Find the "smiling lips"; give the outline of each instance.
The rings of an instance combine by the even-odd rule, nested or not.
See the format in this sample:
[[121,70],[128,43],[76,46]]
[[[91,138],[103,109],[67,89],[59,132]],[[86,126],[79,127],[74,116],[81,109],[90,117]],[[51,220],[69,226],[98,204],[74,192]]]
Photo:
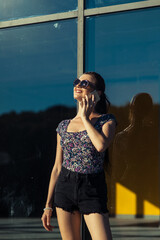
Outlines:
[[75,90],[76,93],[82,93],[82,91],[80,90]]

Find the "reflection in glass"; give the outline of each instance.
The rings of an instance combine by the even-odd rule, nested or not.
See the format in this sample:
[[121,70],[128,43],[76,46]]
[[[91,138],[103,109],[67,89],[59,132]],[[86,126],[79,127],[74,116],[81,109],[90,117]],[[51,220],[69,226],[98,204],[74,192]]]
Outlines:
[[1,86],[0,91],[0,114],[12,111],[20,112],[23,111],[37,111],[45,109],[54,105],[63,104],[68,104],[73,106],[72,91],[72,82],[76,75],[76,64],[77,60],[76,47],[76,20],[67,20],[65,21],[53,22],[41,24],[20,27],[9,29],[4,29],[0,31],[0,67],[1,77],[0,82]]
[[20,27],[16,28],[6,29],[0,31],[0,66],[1,70],[0,89],[0,187],[0,217],[10,217],[39,216],[46,200],[47,191],[50,172],[54,162],[56,142],[56,133],[55,129],[60,121],[74,116],[76,111],[75,104],[73,100],[73,80],[76,76],[77,47],[76,30],[76,20],[64,20],[66,21],[53,22]]
[[119,191],[123,191],[125,196],[116,196],[116,208],[115,210],[117,214],[123,214],[124,211],[129,214],[131,213],[139,217],[146,215],[159,215],[159,189],[158,176],[159,172],[158,167],[158,123],[157,119],[158,111],[158,105],[153,105],[151,96],[147,93],[140,93],[135,95],[131,101],[129,108],[129,124],[126,128],[119,132],[117,134],[114,141],[112,157],[114,182],[118,194]]
[[86,0],[85,3],[85,8],[93,8],[100,7],[109,6],[121,4],[131,3],[138,2],[147,1],[145,0]]
[[[118,13],[86,18],[86,26],[85,71],[95,71],[100,73],[106,80],[106,93],[112,105],[110,111],[115,115],[118,122],[117,130],[115,140],[110,151],[110,160],[111,166],[106,176],[108,185],[109,205],[111,215],[126,218],[141,217],[144,222],[140,222],[146,227],[145,218],[152,219],[152,226],[158,226],[160,208],[159,203],[160,193],[158,165],[159,165],[159,154],[158,150],[159,136],[159,116],[158,112],[160,95],[159,91],[160,69],[160,23],[159,19],[160,13],[160,8],[149,9]],[[122,228],[119,237],[125,236]],[[132,224],[138,224],[137,219]]]
[[77,0],[71,0],[65,1],[61,0],[57,1],[47,0],[21,0],[0,0],[0,21],[4,21],[14,19],[28,17],[51,14],[56,13],[69,11],[73,10],[77,10],[76,9],[78,5]]
[[148,92],[152,97],[154,102],[159,103],[159,93],[160,63],[160,55],[158,54],[160,50],[160,23],[159,18],[160,12],[160,8],[153,9],[149,9],[118,13],[86,18],[86,52],[85,71],[92,71],[94,70],[100,73],[107,81],[106,83],[108,95],[111,99],[112,105],[121,106],[129,103],[130,99],[136,94],[140,92]]

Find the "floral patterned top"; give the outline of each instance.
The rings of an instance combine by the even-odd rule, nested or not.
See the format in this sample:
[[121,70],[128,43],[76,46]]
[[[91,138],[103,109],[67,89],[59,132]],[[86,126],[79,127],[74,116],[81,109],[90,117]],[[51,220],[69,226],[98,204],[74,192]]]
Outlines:
[[[88,174],[93,173],[97,173],[103,171],[103,165],[105,152],[98,152],[92,143],[90,139],[86,130],[81,131],[77,132],[67,132],[67,128],[70,122],[70,119],[68,119],[60,122],[56,130],[59,134],[61,137],[60,143],[62,147],[63,153],[63,161],[62,166],[72,171]],[[94,125],[95,128],[100,132],[101,132],[103,124],[110,120],[115,119],[116,123],[117,126],[117,122],[115,116],[112,114],[102,114],[98,119]]]

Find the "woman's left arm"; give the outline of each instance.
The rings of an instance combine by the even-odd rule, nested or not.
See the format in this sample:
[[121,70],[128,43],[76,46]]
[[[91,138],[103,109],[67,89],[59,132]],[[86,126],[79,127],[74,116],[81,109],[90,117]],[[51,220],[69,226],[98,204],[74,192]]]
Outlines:
[[87,131],[89,137],[93,144],[99,153],[100,152],[104,152],[109,146],[113,139],[115,134],[116,124],[114,120],[110,120],[105,123],[102,127],[102,131],[101,133],[97,131],[93,125],[92,125],[90,120],[86,117],[83,117],[82,120],[85,127]]
[[81,110],[81,118],[86,129],[90,139],[97,150],[99,152],[104,152],[109,146],[113,139],[115,134],[116,124],[114,120],[110,120],[103,124],[101,133],[95,129],[95,128],[92,124],[89,118],[89,116],[93,109],[95,105],[95,103],[94,94],[90,99],[86,94],[85,98],[83,98],[80,104]]

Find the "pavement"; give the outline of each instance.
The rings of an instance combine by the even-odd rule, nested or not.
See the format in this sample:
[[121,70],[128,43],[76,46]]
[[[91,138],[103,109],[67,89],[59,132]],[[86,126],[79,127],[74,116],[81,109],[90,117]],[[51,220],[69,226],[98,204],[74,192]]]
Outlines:
[[[61,239],[56,217],[52,218],[52,223],[55,227],[53,232],[47,232],[43,227],[40,218],[0,218],[0,240],[46,240],[54,239],[58,240]],[[110,218],[110,222],[113,238],[113,240],[149,240],[160,239],[160,232],[159,217],[153,219],[149,219],[137,218],[133,219],[121,218]]]

